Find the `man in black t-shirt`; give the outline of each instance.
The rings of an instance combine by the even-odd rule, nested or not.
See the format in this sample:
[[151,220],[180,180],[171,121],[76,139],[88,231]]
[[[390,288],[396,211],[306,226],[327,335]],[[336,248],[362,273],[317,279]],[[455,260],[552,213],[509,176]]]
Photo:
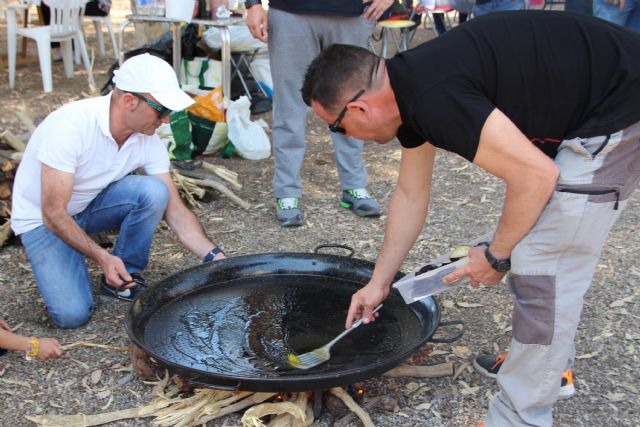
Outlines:
[[503,212],[491,244],[470,249],[468,265],[445,277],[447,283],[467,276],[473,285],[498,283],[509,269],[509,284],[514,300],[511,349],[506,357],[476,359],[476,368],[484,374],[497,377],[501,392],[492,399],[484,424],[488,426],[551,426],[552,406],[556,399],[574,394],[570,368],[575,351],[573,342],[585,293],[590,284],[606,236],[640,180],[640,55],[640,35],[591,17],[563,12],[519,11],[492,14],[472,20],[427,43],[384,61],[363,49],[336,44],[322,52],[308,68],[302,90],[304,99],[322,120],[354,137],[385,143],[396,137],[403,146],[398,181],[389,209],[385,239],[370,283],[353,295],[346,322],[347,329],[357,317],[373,321],[372,309],[387,297],[392,280],[420,232],[427,214],[436,147],[457,153],[507,183]]

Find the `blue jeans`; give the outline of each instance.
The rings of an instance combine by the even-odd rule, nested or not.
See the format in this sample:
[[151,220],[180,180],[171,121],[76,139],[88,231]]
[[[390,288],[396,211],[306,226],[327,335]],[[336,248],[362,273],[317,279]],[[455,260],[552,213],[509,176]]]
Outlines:
[[[130,273],[143,271],[147,265],[150,247],[156,227],[161,219],[168,203],[168,191],[165,184],[157,178],[146,176],[129,175],[105,188],[83,211],[73,216],[77,224],[88,234],[119,228],[118,238],[112,254],[121,258]],[[85,256],[71,247],[42,225],[21,235],[21,239],[27,255],[30,261],[37,285],[54,323],[61,328],[76,328],[87,322],[91,316],[94,305],[90,277],[87,269]]]
[[473,7],[473,13],[476,17],[484,15],[493,12],[502,11],[519,10],[524,9],[524,0],[492,0],[486,3],[480,4],[476,3]]
[[640,31],[640,0],[626,0],[625,5],[623,10],[620,10],[619,5],[612,5],[607,3],[603,0],[593,0],[593,12],[594,16],[619,25],[629,28],[636,31]]

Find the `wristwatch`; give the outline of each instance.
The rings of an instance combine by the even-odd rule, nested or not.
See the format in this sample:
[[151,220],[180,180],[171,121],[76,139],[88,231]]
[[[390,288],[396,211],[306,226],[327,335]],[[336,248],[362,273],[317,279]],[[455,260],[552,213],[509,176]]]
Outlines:
[[263,1],[259,0],[245,0],[244,4],[246,9],[248,10],[250,8],[255,5],[261,5]]
[[486,246],[485,251],[485,256],[492,268],[498,272],[504,273],[509,271],[511,267],[510,258],[503,259],[499,259],[494,256],[490,251],[489,247],[489,243],[485,243],[487,242],[481,244]]
[[216,246],[208,253],[207,253],[203,259],[203,262],[209,262],[213,261],[216,255],[220,253],[224,254],[223,250],[220,247]]

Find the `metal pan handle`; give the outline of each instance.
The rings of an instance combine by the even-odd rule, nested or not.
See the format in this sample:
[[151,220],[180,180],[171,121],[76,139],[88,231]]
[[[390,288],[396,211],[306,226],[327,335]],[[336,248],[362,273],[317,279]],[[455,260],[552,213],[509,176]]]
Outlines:
[[337,244],[321,244],[323,245],[318,245],[314,250],[313,252],[317,254],[318,253],[319,253],[321,249],[326,248],[335,248],[344,249],[350,252],[350,253],[346,256],[350,258],[354,256],[355,250],[351,247],[347,245]]
[[461,325],[462,327],[460,331],[455,335],[451,337],[443,338],[431,338],[430,341],[434,343],[453,343],[461,338],[465,331],[465,326],[463,320],[451,320],[449,321],[442,321],[438,326],[439,329],[442,326]]

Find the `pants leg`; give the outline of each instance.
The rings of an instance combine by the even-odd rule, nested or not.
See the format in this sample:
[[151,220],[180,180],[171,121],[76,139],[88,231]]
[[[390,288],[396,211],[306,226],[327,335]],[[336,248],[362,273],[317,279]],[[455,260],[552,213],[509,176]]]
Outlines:
[[574,338],[580,318],[584,295],[590,285],[606,238],[631,193],[638,185],[640,176],[640,122],[611,136],[563,141],[556,161],[561,171],[557,188],[535,226],[512,252],[512,271],[508,279],[514,302],[513,319],[513,338],[509,355],[501,367],[498,377],[500,391],[491,402],[485,422],[486,426],[552,426],[552,407],[557,398],[562,373],[574,356]]
[[33,273],[39,290],[44,300],[52,320],[59,328],[76,328],[86,323],[91,316],[94,306],[90,280],[84,255],[72,248],[42,225],[21,235],[21,240],[32,267]]
[[[168,191],[163,182],[153,177],[131,175],[109,185],[89,205],[86,209],[73,217],[80,227],[89,234],[120,227],[118,239],[113,253],[122,259],[129,273],[143,271],[148,261],[149,250],[155,229],[162,216],[168,202]],[[71,247],[43,225],[20,236],[31,264],[38,287],[54,323],[62,328],[76,328],[87,322],[92,314],[94,304],[92,295],[91,282],[87,269],[85,256]]]
[[166,209],[168,201],[168,191],[164,183],[155,177],[135,175],[129,175],[111,184],[100,193],[85,210],[76,216],[76,221],[89,234],[119,227],[118,237],[112,253],[122,259],[129,273],[142,271],[147,267],[150,248],[155,231]]
[[[308,65],[322,49],[330,44],[339,42],[365,46],[374,24],[366,22],[362,17],[351,18],[293,14],[274,9],[269,9],[269,52],[274,89],[273,100],[273,124],[272,141],[274,152],[275,170],[273,180],[273,189],[275,198],[290,197],[298,197],[302,196],[301,170],[306,143],[305,132],[307,117],[307,109],[300,94],[304,74]],[[340,135],[332,136],[342,188],[358,188],[366,186],[366,171],[362,162],[362,142],[352,138],[346,139]]]

